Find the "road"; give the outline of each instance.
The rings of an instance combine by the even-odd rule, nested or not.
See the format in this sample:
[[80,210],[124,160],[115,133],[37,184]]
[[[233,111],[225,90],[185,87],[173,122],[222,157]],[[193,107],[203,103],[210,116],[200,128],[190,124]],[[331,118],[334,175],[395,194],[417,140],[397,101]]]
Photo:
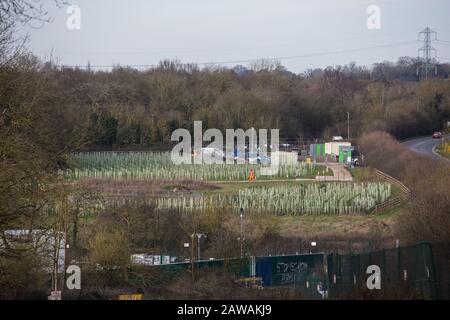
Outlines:
[[406,141],[402,143],[405,146],[411,150],[415,152],[429,156],[435,159],[444,159],[448,161],[448,159],[446,159],[435,152],[434,148],[441,143],[441,139],[433,139],[430,137],[421,137],[423,138],[418,138]]

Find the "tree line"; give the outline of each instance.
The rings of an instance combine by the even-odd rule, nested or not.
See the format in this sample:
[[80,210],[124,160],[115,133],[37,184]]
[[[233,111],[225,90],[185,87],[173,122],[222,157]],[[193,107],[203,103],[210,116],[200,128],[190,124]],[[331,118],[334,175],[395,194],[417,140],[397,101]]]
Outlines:
[[[19,77],[31,79],[40,84],[38,106],[48,119],[44,120],[57,131],[58,140],[75,149],[150,149],[170,143],[171,133],[178,128],[192,129],[194,119],[203,121],[204,129],[213,128],[224,130],[228,128],[279,128],[282,141],[293,142],[318,138],[328,139],[333,135],[347,136],[347,111],[350,115],[350,134],[353,139],[364,133],[377,130],[387,131],[399,139],[425,134],[441,129],[444,122],[450,118],[450,85],[446,77],[450,65],[442,65],[440,69],[444,76],[421,82],[411,75],[418,62],[414,59],[402,58],[396,63],[380,63],[370,69],[352,64],[309,71],[302,74],[293,74],[277,64],[266,62],[247,68],[200,68],[195,65],[188,65],[175,61],[162,61],[157,68],[141,71],[125,67],[116,67],[109,71],[94,71],[87,69],[62,68],[49,62],[44,63],[28,53],[19,57],[14,65],[2,69],[2,84],[7,87]],[[8,98],[23,97],[33,91],[35,86],[24,88],[14,87],[0,98],[4,107]]]

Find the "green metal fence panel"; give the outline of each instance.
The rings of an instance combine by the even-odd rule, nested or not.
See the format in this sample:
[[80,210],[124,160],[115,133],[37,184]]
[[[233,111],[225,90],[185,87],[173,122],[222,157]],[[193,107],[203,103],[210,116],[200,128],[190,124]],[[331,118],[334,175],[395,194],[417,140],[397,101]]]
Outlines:
[[[399,298],[450,299],[450,286],[449,272],[450,262],[450,243],[439,244],[421,243],[416,245],[363,253],[345,255],[321,253],[236,259],[226,259],[194,262],[194,271],[215,270],[233,274],[237,277],[249,277],[254,276],[263,278],[263,286],[285,286],[292,289],[299,298],[314,299],[352,297],[360,298],[370,293],[366,285],[368,266],[375,265],[380,267],[381,273],[382,297]],[[133,268],[129,273],[130,283],[142,286],[157,285],[192,271],[192,263],[178,263],[168,265],[141,267]]]
[[368,292],[366,285],[366,281],[369,275],[366,273],[369,266],[374,265],[379,266],[381,273],[381,281],[383,292],[386,296],[396,297],[434,299],[438,297],[436,290],[436,281],[431,243],[423,243],[413,246],[405,247],[351,255],[330,255],[330,261],[329,276],[332,295],[333,298],[348,296],[353,292],[359,290],[364,290]]
[[433,266],[432,266],[431,270],[433,270],[432,277],[432,282],[434,283],[435,295],[435,299],[449,300],[450,298],[450,243],[437,243],[432,245],[432,251],[431,253]]
[[264,277],[267,285],[282,285],[295,283],[295,277],[305,277],[319,275],[317,274],[324,275],[323,254],[301,254],[303,255],[279,256],[257,258],[256,262],[257,264],[257,271],[256,275],[258,276],[258,272]]

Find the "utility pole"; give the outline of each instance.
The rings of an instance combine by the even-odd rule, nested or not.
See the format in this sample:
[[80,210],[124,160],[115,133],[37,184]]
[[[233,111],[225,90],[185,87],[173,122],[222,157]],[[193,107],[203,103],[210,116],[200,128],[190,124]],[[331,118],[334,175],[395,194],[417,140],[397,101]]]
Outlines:
[[243,244],[245,237],[244,239],[243,230],[243,216],[244,218],[243,212],[243,208],[240,208],[240,238],[239,236],[240,244],[240,255],[242,259],[243,257]]
[[436,65],[432,62],[432,52],[434,51],[434,58],[436,57],[437,53],[436,49],[432,47],[432,40],[437,40],[437,33],[428,27],[426,27],[423,31],[419,32],[418,40],[423,42],[423,46],[418,50],[418,54],[423,60],[422,66],[417,68],[417,77],[419,74],[419,69],[421,72],[421,80],[428,79],[429,69],[434,68],[435,74],[437,76],[437,69]]
[[195,278],[194,271],[194,265],[195,267],[194,260],[194,239],[195,235],[194,232],[191,236],[191,272],[193,282]]
[[347,111],[347,140],[350,141],[350,112]]
[[201,253],[200,242],[202,235],[203,234],[197,234],[197,243],[198,241],[197,245],[198,243],[197,248],[198,253],[197,256],[197,260],[200,261],[201,259]]
[[192,265],[193,265],[194,247],[194,238],[197,237],[197,260],[198,262],[201,258],[201,247],[200,242],[202,238],[203,237],[207,238],[205,234],[197,233],[193,233],[191,236],[192,242],[191,255]]
[[199,233],[197,236],[197,261],[200,261],[201,257],[200,250],[200,240],[202,237]]

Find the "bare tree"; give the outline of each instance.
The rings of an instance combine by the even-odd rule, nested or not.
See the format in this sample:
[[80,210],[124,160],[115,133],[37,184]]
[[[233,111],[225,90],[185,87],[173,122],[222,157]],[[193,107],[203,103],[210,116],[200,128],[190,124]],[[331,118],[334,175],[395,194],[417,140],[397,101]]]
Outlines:
[[43,2],[52,2],[59,7],[67,3],[65,0],[0,0],[0,67],[4,67],[13,61],[23,52],[24,46],[28,39],[28,35],[22,36],[17,36],[17,29],[18,25],[25,25],[30,24],[33,22],[38,22],[42,25],[51,21]]

